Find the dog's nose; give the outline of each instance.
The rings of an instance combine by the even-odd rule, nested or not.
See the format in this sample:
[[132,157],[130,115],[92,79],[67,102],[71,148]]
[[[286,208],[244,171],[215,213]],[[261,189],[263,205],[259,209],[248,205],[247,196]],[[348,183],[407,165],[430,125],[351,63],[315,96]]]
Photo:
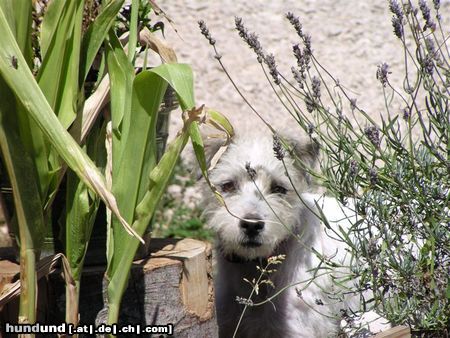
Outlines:
[[260,217],[253,215],[246,215],[240,222],[240,226],[243,230],[246,235],[250,237],[256,237],[263,229],[265,224],[260,218]]

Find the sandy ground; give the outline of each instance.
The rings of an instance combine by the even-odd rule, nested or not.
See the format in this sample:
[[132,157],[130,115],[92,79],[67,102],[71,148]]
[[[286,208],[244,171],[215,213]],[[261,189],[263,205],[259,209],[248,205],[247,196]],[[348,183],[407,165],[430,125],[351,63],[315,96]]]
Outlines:
[[[212,107],[226,114],[237,127],[254,116],[236,92],[213,56],[213,49],[200,33],[197,22],[204,19],[217,42],[217,46],[229,71],[247,97],[261,114],[279,129],[291,125],[290,118],[277,101],[264,77],[253,53],[240,38],[234,28],[234,16],[241,16],[249,30],[257,33],[265,50],[274,53],[281,71],[291,77],[290,67],[296,63],[290,48],[300,41],[293,28],[283,16],[289,10],[301,19],[304,31],[311,34],[314,53],[319,60],[349,91],[360,107],[376,118],[385,111],[382,87],[376,78],[377,65],[384,62],[390,65],[390,81],[401,87],[404,74],[403,65],[403,52],[399,40],[393,33],[388,5],[388,1],[329,0],[243,1],[217,1],[178,0],[158,2],[161,8],[174,20],[178,35],[167,25],[166,38],[174,47],[181,62],[189,63],[194,71],[197,104]],[[445,16],[450,16],[450,0],[441,3],[441,13]],[[178,129],[180,124],[178,116],[174,114],[172,120],[172,131]]]

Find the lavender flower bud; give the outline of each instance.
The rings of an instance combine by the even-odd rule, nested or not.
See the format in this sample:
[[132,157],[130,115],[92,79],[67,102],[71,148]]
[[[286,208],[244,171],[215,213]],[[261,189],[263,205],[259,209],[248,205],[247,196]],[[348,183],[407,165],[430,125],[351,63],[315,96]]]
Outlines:
[[298,84],[301,89],[305,88],[304,87],[303,83],[304,81],[304,77],[298,70],[293,67],[291,67],[291,71],[293,75],[295,80]]
[[390,0],[389,3],[389,8],[390,10],[397,18],[402,19],[403,19],[404,15],[403,11],[401,7],[397,1],[395,0]]
[[410,109],[407,107],[406,107],[402,109],[403,117],[403,119],[407,121],[407,119],[408,121],[411,115],[410,114]]
[[280,85],[281,81],[280,80],[278,71],[276,65],[275,58],[273,54],[270,54],[266,56],[265,61],[269,69],[270,74],[272,77],[276,85]]
[[352,159],[350,162],[349,169],[349,176],[354,177],[357,175],[358,171],[358,162],[356,160]]
[[393,16],[395,17],[392,17],[392,25],[394,29],[394,34],[400,39],[402,39],[404,35],[403,21],[397,17]]
[[364,129],[364,132],[367,137],[374,146],[378,148],[380,145],[379,129],[375,126],[369,126]]
[[385,88],[388,81],[388,74],[391,74],[391,72],[389,72],[389,68],[388,64],[384,63],[378,65],[376,76],[376,77],[382,84]]
[[434,7],[437,12],[440,8],[440,0],[433,0]]
[[433,30],[437,27],[436,26],[435,24],[431,18],[431,13],[430,9],[427,4],[425,0],[419,0],[419,7],[422,13],[423,18],[425,21],[425,29],[429,27],[432,31]]
[[304,35],[304,42],[306,50],[307,51],[310,56],[312,52],[311,45],[311,36],[309,34],[305,34],[307,35]]
[[242,21],[242,18],[238,17],[235,17],[235,25],[237,32],[238,30],[239,35],[254,52],[256,53],[258,62],[261,63],[264,59],[264,53],[261,45],[259,41],[258,36],[254,33],[249,33],[247,29],[245,27]]
[[374,168],[370,168],[369,171],[369,177],[370,183],[373,187],[374,186],[378,183],[378,174],[376,169]]
[[427,54],[425,58],[425,59],[422,60],[421,64],[423,71],[427,74],[431,76],[433,75],[434,67],[434,63],[432,57],[431,58],[430,54]]
[[357,103],[357,99],[355,98],[351,99],[350,100],[350,107],[351,111],[354,111],[355,110],[357,106],[356,101]]
[[315,76],[313,76],[312,81],[312,88],[313,96],[315,99],[319,99],[321,95],[320,88],[321,82],[319,78]]
[[254,50],[257,55],[262,57],[263,55],[262,47],[259,41],[258,36],[254,33],[250,33],[247,37],[247,42],[250,47]]
[[215,45],[216,41],[217,40],[213,39],[208,28],[203,20],[198,21],[198,23],[201,33],[203,35],[204,35],[207,40],[208,40],[211,45]]
[[298,67],[302,68],[304,65],[304,60],[303,55],[300,48],[298,44],[297,44],[293,46],[293,51],[294,55],[296,58]]
[[241,38],[244,38],[248,33],[247,34],[247,30],[244,26],[242,22],[242,18],[240,17],[235,17],[235,27],[238,31]]
[[434,40],[430,37],[429,36],[425,38],[425,42],[426,48],[431,58],[438,62],[438,63],[441,62],[440,56],[436,49],[434,42]]
[[289,21],[294,27],[297,33],[300,37],[303,37],[302,26],[300,22],[298,17],[295,17],[293,13],[289,12],[286,15],[286,17]]
[[314,101],[308,97],[306,97],[305,100],[306,108],[309,113],[312,113],[314,111],[315,107]]
[[282,161],[285,155],[285,151],[278,136],[275,133],[273,136],[273,148],[275,156],[278,160]]
[[425,44],[428,52],[433,55],[437,52],[436,51],[433,39],[432,38],[428,36],[425,40]]

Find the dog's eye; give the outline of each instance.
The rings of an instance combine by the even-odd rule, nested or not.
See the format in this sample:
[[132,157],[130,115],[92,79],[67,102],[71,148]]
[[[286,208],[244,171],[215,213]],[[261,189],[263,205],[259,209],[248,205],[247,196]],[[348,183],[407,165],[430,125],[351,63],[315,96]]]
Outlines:
[[282,186],[278,184],[272,184],[271,189],[271,193],[276,194],[283,194],[283,195],[287,193],[287,189]]
[[236,189],[236,185],[234,181],[229,181],[222,183],[220,186],[220,188],[222,192],[227,193],[234,192]]

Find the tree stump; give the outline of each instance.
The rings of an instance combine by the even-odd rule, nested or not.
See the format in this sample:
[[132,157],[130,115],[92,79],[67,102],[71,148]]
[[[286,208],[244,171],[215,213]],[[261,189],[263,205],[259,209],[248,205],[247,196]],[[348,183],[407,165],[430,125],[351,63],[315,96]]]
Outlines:
[[[122,300],[119,325],[135,325],[146,326],[173,324],[174,337],[186,338],[195,337],[216,338],[218,334],[214,305],[213,288],[211,266],[211,246],[206,243],[191,239],[150,239],[150,254],[148,258],[133,262],[127,289]],[[82,275],[80,299],[80,325],[89,325],[106,323],[107,308],[105,306],[106,284],[104,280],[105,266],[85,267]],[[42,324],[59,324],[64,322],[65,300],[65,286],[60,272],[55,272],[46,278],[42,278],[39,284],[39,317]],[[14,305],[14,311],[0,311],[0,322],[17,322],[17,298],[7,305]],[[127,337],[147,337],[150,335],[138,335],[128,334]],[[12,270],[16,273],[19,268],[16,264]],[[93,337],[86,334],[79,337]],[[3,284],[11,281],[7,279]],[[0,277],[5,274],[0,273]]]
[[375,338],[410,338],[411,336],[410,330],[408,327],[404,326],[396,326],[384,332],[382,332],[376,335]]
[[[211,245],[196,240],[188,239],[177,240],[171,239],[152,239],[150,243],[150,257],[146,259],[135,261],[132,268],[128,288],[123,297],[119,325],[135,324],[148,325],[164,325],[169,323],[173,324],[175,337],[217,337],[217,327],[215,314],[211,266]],[[102,309],[97,317],[97,324],[106,322],[106,309]]]

